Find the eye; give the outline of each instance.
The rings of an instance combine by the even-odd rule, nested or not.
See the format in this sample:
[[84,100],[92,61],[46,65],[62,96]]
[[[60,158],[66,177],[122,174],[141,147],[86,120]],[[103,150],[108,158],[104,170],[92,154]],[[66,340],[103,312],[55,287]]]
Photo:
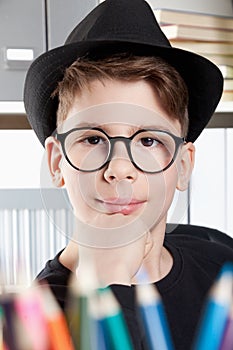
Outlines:
[[149,137],[143,137],[145,138],[141,138],[141,141],[140,139],[142,145],[146,147],[148,147],[157,146],[160,142],[157,140],[153,138]]
[[103,143],[105,141],[99,136],[91,136],[89,137],[88,137],[82,140],[84,141],[81,142],[87,143],[93,145],[95,145]]

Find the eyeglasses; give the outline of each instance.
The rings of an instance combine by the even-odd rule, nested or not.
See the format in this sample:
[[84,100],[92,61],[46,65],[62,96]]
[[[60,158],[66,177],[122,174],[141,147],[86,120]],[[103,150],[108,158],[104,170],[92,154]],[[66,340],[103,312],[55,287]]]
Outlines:
[[72,129],[65,133],[57,133],[56,137],[60,141],[64,155],[71,166],[76,169],[83,172],[93,172],[101,169],[107,165],[111,160],[113,156],[114,147],[117,142],[123,142],[127,150],[129,158],[133,165],[138,169],[147,173],[158,173],[164,171],[169,168],[176,158],[179,146],[185,142],[184,138],[176,136],[167,131],[148,129],[139,130],[130,137],[117,136],[113,137],[109,136],[106,132],[101,129],[96,127],[92,128],[83,127]]

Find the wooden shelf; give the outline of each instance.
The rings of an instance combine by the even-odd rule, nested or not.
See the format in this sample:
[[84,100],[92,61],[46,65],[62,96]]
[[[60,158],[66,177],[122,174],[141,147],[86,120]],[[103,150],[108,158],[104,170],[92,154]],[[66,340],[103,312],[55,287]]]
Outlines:
[[[30,125],[27,119],[24,107],[23,102],[19,101],[7,102],[9,101],[2,101],[0,104],[0,129],[31,129]],[[207,126],[209,128],[221,128],[221,127],[225,128],[230,127],[228,128],[233,128],[233,101],[229,101],[225,102],[220,102],[213,117]]]
[[30,125],[27,119],[25,111],[23,102],[21,101],[1,101],[0,104],[0,129],[31,129]]
[[207,128],[233,128],[233,101],[228,101],[224,102],[220,102],[213,117],[211,119],[207,126]]

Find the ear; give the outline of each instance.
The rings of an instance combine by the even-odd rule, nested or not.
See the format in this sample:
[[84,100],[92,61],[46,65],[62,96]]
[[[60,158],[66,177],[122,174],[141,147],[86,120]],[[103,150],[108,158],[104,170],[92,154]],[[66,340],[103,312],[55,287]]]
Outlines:
[[63,155],[62,152],[60,144],[54,137],[51,136],[46,139],[45,143],[45,147],[47,155],[47,159],[50,172],[52,179],[53,184],[57,187],[61,187],[65,184],[64,179],[62,175],[61,167],[61,163]]
[[189,182],[192,172],[194,166],[195,158],[195,146],[190,141],[182,146],[180,158],[179,171],[177,184],[176,188],[181,191],[185,191],[188,187]]

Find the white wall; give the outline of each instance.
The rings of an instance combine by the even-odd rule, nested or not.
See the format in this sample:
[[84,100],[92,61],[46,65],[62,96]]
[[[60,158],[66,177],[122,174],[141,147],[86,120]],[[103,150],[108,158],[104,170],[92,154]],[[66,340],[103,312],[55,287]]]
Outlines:
[[233,208],[232,204],[233,190],[232,182],[233,176],[233,129],[206,129],[201,135],[196,142],[196,163],[193,174],[191,184],[191,194],[190,211],[191,223],[213,227],[226,232],[233,236],[233,215],[232,217]]
[[32,130],[0,130],[0,160],[1,164],[0,179],[0,188],[40,188],[40,168],[44,150]]

